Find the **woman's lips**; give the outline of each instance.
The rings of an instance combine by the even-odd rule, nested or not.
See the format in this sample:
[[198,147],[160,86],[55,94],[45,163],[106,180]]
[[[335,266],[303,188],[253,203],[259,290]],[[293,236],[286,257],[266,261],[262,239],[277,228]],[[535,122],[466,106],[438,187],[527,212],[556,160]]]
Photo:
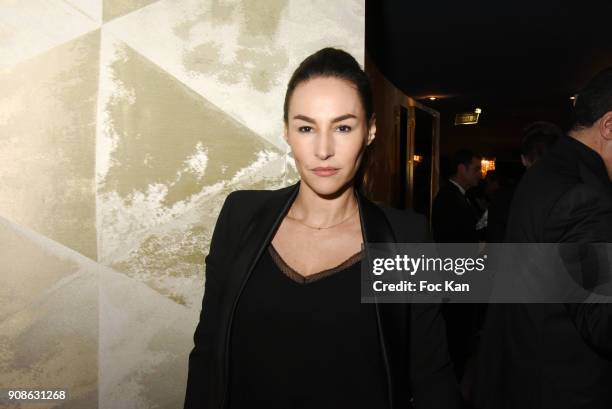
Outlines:
[[338,168],[328,167],[318,167],[314,169],[313,170],[313,171],[316,175],[325,177],[327,176],[331,176],[337,173],[339,170]]

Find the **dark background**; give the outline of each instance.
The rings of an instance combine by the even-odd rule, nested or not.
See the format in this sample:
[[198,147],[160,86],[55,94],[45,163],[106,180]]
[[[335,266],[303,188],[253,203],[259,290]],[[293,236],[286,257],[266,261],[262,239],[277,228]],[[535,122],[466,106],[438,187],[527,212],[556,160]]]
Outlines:
[[[382,1],[366,0],[366,51],[388,80],[405,93],[441,113],[441,140],[440,153],[443,157],[462,147],[470,148],[481,154],[497,157],[501,161],[518,160],[521,131],[528,124],[539,119],[556,123],[565,131],[571,126],[572,96],[597,72],[607,66],[612,66],[612,0],[563,1],[541,0],[503,2],[477,0],[455,1]],[[484,110],[476,126],[453,126],[456,112],[472,111],[476,106]],[[436,96],[439,100],[429,101],[428,96]]]

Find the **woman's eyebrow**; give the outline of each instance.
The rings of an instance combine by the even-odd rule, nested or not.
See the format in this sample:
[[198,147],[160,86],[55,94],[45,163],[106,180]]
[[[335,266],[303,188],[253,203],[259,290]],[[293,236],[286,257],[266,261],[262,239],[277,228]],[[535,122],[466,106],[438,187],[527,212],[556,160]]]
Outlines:
[[346,114],[342,115],[332,120],[332,122],[338,122],[342,121],[346,119],[355,118],[356,120],[357,116],[349,113]]
[[[332,124],[333,123],[342,121],[346,119],[353,118],[358,118],[353,114],[348,113],[343,115],[342,115],[331,120]],[[292,119],[297,119],[305,121],[311,123],[317,123],[314,119],[304,115],[295,115]]]

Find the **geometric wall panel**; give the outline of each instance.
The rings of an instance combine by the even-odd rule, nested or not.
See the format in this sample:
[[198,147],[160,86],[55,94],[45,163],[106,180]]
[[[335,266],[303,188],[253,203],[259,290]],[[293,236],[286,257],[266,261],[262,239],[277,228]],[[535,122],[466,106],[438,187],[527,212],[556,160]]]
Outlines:
[[[296,182],[299,177],[282,136],[282,111],[285,88],[291,72],[304,57],[321,48],[331,45],[345,49],[364,64],[364,1],[238,0],[0,0],[0,301],[0,387],[34,388],[69,387],[70,399],[58,406],[64,409],[177,408],[183,405],[188,356],[200,311],[205,276],[204,261],[221,205],[230,192],[243,189],[277,189]],[[12,406],[44,408],[54,404]]]
[[37,231],[95,260],[97,256],[96,245],[95,198],[94,179],[96,116],[100,31],[95,30],[0,72],[0,181],[0,215]]
[[129,13],[135,10],[137,10],[150,4],[158,0],[103,0],[103,19],[105,23],[113,19]]
[[[99,22],[70,3],[59,0],[0,0],[0,71],[4,68],[12,66],[95,29],[99,28]],[[85,0],[85,4],[97,0]]]
[[75,9],[86,15],[97,23],[101,25],[102,19],[103,0],[65,0],[68,4],[72,5]]
[[97,187],[99,262],[142,281],[181,304],[195,305],[199,298],[203,257],[202,243],[206,246],[222,199],[233,189],[250,188],[265,178],[270,186],[284,186],[288,173],[282,171],[285,158],[282,152],[132,49],[104,31],[102,48],[101,95],[99,104],[101,129],[98,139]]
[[[6,402],[0,401],[0,407],[80,409],[138,407],[148,408],[152,407],[169,408],[178,407],[184,396],[185,369],[193,331],[192,322],[197,319],[197,313],[174,303],[143,284],[111,270],[33,231],[0,218],[0,260],[18,259],[0,277],[0,383],[3,387],[41,389],[57,388],[68,390],[69,400],[57,406],[50,402],[5,406]],[[41,265],[46,267],[41,275]]]
[[174,0],[160,0],[153,4],[108,23],[104,27],[127,44],[259,135],[283,150],[285,144],[282,138],[282,108],[286,85],[292,71],[304,57],[325,46],[338,46],[350,52],[363,64],[363,44],[364,12],[363,1],[330,2],[326,0],[300,1],[269,0],[260,2],[236,0],[224,1]]
[[[38,389],[49,389],[54,388],[68,390],[70,398],[64,407],[74,409],[96,408],[98,397],[98,279],[95,273],[96,263],[74,251],[33,231],[0,218],[0,262],[3,267],[0,276],[0,382],[1,388]],[[47,408],[52,406],[49,402],[28,404],[0,407]]]

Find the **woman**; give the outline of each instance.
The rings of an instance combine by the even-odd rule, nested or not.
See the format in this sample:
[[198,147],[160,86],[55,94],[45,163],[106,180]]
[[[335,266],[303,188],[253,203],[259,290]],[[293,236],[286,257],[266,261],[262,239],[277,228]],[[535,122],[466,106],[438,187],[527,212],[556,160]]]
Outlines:
[[284,137],[291,148],[301,180],[292,186],[272,191],[236,191],[228,195],[217,221],[206,262],[206,278],[201,317],[194,335],[195,346],[190,355],[185,409],[292,408],[408,408],[412,399],[415,407],[440,409],[457,407],[458,394],[448,356],[443,322],[435,305],[361,303],[360,268],[366,242],[422,242],[426,240],[424,220],[412,213],[379,207],[365,198],[357,187],[365,148],[374,141],[376,128],[369,80],[353,57],[340,49],[326,48],[308,57],[295,71],[288,85],[284,107]]

